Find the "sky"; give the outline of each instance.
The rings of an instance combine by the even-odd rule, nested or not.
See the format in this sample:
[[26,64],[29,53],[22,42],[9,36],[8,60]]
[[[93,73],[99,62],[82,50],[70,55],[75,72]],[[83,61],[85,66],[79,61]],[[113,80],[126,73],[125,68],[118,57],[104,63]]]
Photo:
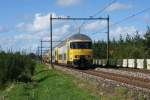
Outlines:
[[[0,8],[1,6],[0,13],[0,45],[1,49],[6,50],[10,50],[17,51],[24,50],[28,52],[35,52],[40,44],[40,40],[49,40],[49,17],[51,13],[55,17],[65,17],[69,16],[74,17],[87,17],[91,16],[96,17],[105,17],[110,16],[110,38],[119,39],[120,34],[125,37],[127,33],[134,37],[136,31],[139,31],[140,36],[143,36],[147,28],[150,23],[150,9],[136,16],[124,21],[120,24],[114,25],[113,24],[125,18],[143,10],[149,8],[150,0],[94,0],[0,0]],[[71,35],[79,32],[85,34],[89,36],[94,40],[106,40],[106,21],[102,20],[97,20],[93,21],[53,21],[53,40],[63,40]],[[44,46],[48,46],[49,44],[45,42]],[[96,13],[100,11],[103,10],[101,13]]]

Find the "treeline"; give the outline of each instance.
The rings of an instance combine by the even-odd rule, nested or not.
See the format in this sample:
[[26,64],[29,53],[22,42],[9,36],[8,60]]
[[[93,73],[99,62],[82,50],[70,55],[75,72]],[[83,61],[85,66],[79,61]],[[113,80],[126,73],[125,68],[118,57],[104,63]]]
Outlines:
[[[134,36],[129,36],[131,35],[127,34],[126,35],[124,38],[121,34],[120,37],[118,40],[114,39],[110,40],[110,49],[109,47],[110,53],[110,58],[112,59],[116,59],[131,58],[135,59],[140,58],[150,58],[150,27],[148,27],[146,33],[145,32],[144,36],[140,36],[139,32],[137,30]],[[107,56],[107,42],[105,41],[97,41],[99,42],[94,42],[93,44],[94,58],[105,59]]]
[[29,56],[31,55],[22,54],[18,52],[14,53],[6,53],[2,51],[0,53],[0,85],[1,85],[11,82],[16,81],[20,81],[27,82],[32,81],[32,78],[31,78],[34,73],[35,65],[36,64],[34,60]]

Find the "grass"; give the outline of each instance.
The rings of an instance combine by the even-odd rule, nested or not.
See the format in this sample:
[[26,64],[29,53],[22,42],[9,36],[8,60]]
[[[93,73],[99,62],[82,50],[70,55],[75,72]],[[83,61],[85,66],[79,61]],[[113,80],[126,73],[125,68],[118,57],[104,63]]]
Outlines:
[[50,69],[50,71],[45,65],[37,64],[33,78],[32,76],[33,82],[24,83],[22,82],[16,82],[8,84],[8,87],[4,90],[0,90],[0,100],[136,100],[146,100],[145,96],[141,94],[138,92],[131,91],[124,87],[118,87],[114,89],[106,87],[100,87],[102,86],[97,87],[90,84],[85,81],[78,79],[73,76],[67,74],[63,72]]
[[11,85],[4,91],[0,91],[0,100],[4,98],[4,100],[98,100],[101,98],[92,93],[92,90],[90,91],[85,90],[77,85],[75,82],[73,77],[65,74],[61,72],[54,70],[47,70],[49,69],[44,66],[46,65],[39,65],[41,64],[37,65],[35,75],[33,76],[33,80],[35,81],[28,83],[23,83],[21,82],[17,83],[13,83],[13,85]]
[[107,90],[106,90],[102,90],[106,92],[107,91],[109,92],[103,94],[102,96],[101,94],[101,99],[104,100],[150,100],[148,98],[150,97],[147,95],[141,94],[140,92],[136,91],[128,90],[127,88],[123,87],[116,87],[113,91],[113,93],[111,89],[110,88],[111,92]]

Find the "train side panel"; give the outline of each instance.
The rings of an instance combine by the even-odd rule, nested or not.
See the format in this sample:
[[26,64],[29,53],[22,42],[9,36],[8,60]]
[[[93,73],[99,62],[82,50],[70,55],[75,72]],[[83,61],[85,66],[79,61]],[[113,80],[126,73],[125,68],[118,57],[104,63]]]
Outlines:
[[58,64],[67,64],[68,54],[67,50],[68,52],[68,48],[66,44],[64,45],[60,47],[59,46],[57,50],[57,54],[58,60],[57,58]]

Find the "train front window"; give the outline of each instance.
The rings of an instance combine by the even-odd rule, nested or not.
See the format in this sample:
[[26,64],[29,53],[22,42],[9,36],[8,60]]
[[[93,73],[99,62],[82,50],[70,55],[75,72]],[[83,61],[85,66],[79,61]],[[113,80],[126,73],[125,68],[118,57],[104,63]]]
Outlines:
[[70,44],[70,48],[73,49],[91,49],[92,43],[90,42],[71,42]]

